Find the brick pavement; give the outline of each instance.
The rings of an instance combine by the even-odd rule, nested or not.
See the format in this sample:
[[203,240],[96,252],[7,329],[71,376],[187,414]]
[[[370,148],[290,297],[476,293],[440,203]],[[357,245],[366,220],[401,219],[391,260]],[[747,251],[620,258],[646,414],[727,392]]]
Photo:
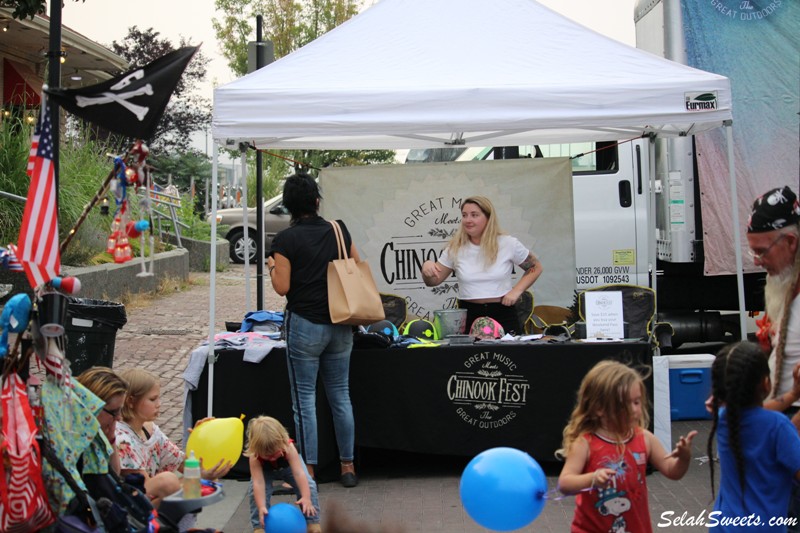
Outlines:
[[[191,284],[182,290],[176,285],[173,290],[142,305],[126,308],[128,321],[124,327],[117,332],[113,367],[119,370],[130,367],[144,368],[161,376],[162,396],[162,410],[158,422],[163,431],[177,443],[182,443],[183,387],[182,374],[188,362],[190,353],[209,336],[210,279],[208,273],[191,273]],[[245,297],[244,270],[242,266],[232,266],[225,272],[217,273],[216,280],[215,319],[216,331],[225,331],[225,321],[240,321],[244,315]],[[265,308],[270,309],[283,309],[283,299],[276,294],[267,283],[265,291]],[[251,267],[251,301],[255,306],[256,294],[255,269]]]
[[[478,526],[466,515],[459,501],[458,485],[460,473],[468,458],[446,458],[398,454],[395,458],[366,462],[360,469],[361,483],[356,489],[344,489],[336,483],[320,484],[320,497],[323,513],[336,501],[351,517],[364,520],[371,524],[385,523],[402,525],[406,531],[461,533],[487,530]],[[120,369],[135,366],[149,369],[162,377],[162,410],[158,423],[169,437],[178,443],[182,442],[183,372],[191,351],[208,336],[209,274],[192,274],[193,283],[186,289],[155,298],[146,305],[127,309],[128,323],[116,336],[114,367]],[[667,480],[657,473],[648,476],[651,512],[655,525],[664,511],[672,511],[679,515],[686,511],[690,517],[710,508],[710,494],[707,465],[701,465],[696,457],[703,456],[709,422],[678,422],[673,424],[673,436],[686,433],[688,429],[700,429],[701,435],[694,441],[694,458],[689,473],[679,482]],[[234,266],[217,276],[216,318],[217,330],[225,330],[224,322],[240,320],[244,309],[244,279],[242,266]],[[559,501],[549,501],[535,522],[520,531],[568,531],[574,500],[567,498]],[[250,532],[246,501],[226,500],[216,506],[231,506],[231,517],[224,528],[227,533]],[[282,309],[282,299],[275,295],[268,283],[265,292],[265,308]],[[674,526],[663,529],[673,532],[704,531],[703,527]],[[255,302],[255,280],[251,279],[251,299]],[[551,488],[555,486],[556,476],[547,478]],[[288,501],[288,497],[282,496],[275,501]],[[558,464],[553,469],[557,477]]]

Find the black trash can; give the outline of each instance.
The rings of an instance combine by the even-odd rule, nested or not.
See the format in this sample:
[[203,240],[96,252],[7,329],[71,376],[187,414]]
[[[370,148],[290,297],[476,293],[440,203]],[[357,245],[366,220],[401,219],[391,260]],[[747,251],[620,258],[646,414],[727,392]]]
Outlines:
[[127,321],[124,305],[120,303],[84,298],[69,298],[65,328],[67,340],[66,357],[70,362],[71,374],[76,376],[85,370],[93,366],[101,366],[112,367],[116,334],[117,330],[123,327]]

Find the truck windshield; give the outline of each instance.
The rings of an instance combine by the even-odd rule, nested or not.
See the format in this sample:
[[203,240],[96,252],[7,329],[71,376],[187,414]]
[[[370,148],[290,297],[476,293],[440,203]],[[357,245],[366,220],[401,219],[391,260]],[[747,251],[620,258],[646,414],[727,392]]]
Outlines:
[[513,147],[459,147],[416,149],[409,150],[405,163],[420,163],[523,158],[546,157],[567,157],[571,158],[573,173],[580,174],[616,172],[618,168],[618,151],[616,142],[612,141],[605,142],[589,142],[562,144],[532,145]]

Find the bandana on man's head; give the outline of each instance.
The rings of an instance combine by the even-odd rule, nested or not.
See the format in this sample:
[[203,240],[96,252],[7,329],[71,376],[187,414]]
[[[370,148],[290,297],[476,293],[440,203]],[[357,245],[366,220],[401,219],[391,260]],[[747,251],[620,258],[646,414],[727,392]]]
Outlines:
[[787,186],[772,189],[756,199],[754,202],[747,226],[747,233],[760,233],[772,231],[800,222],[800,206],[796,194]]

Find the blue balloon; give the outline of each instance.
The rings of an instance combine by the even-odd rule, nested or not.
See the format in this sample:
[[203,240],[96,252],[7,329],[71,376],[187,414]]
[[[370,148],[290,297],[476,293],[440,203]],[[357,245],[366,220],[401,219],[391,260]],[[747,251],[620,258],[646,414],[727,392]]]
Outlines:
[[268,513],[264,519],[265,533],[306,533],[306,521],[301,511],[296,506],[286,503],[279,503],[270,507]]
[[499,447],[482,452],[472,459],[465,468],[460,481],[460,495],[462,503],[469,516],[480,525],[488,529],[498,531],[509,531],[521,528],[532,522],[540,513],[544,506],[547,489],[546,477],[541,467],[529,454],[513,448]]

